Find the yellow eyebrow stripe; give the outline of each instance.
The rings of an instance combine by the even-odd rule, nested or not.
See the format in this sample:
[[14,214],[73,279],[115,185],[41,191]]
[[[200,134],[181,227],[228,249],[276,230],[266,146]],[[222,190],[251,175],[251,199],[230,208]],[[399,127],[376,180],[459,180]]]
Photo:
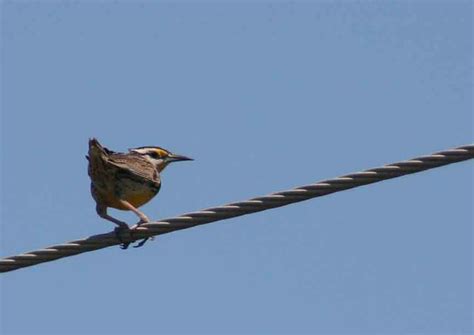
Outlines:
[[166,151],[161,149],[156,149],[157,153],[161,156],[160,157],[164,158],[162,157],[166,157],[170,154]]

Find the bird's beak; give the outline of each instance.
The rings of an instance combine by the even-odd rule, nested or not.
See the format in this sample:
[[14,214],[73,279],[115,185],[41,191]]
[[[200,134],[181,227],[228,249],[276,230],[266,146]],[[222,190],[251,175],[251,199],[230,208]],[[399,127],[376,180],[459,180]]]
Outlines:
[[194,159],[181,155],[172,154],[168,156],[168,160],[169,162],[184,161],[191,161]]

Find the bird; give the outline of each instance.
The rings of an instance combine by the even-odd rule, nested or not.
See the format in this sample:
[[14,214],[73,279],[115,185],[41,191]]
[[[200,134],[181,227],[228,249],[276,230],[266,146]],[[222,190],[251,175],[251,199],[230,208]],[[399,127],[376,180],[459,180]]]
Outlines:
[[[113,217],[108,214],[108,208],[131,211],[137,215],[139,220],[135,228],[144,223],[150,222],[149,218],[138,208],[147,203],[159,193],[161,186],[161,173],[171,163],[181,161],[189,161],[193,159],[186,156],[174,154],[164,148],[156,146],[145,146],[129,149],[127,153],[115,152],[101,145],[96,138],[90,138],[87,158],[88,162],[88,174],[91,180],[91,194],[96,203],[96,212],[100,217],[117,225],[114,231],[121,244],[121,249],[127,249],[130,243],[124,243],[121,237],[122,231],[131,229],[126,223]],[[146,238],[133,247],[141,247],[149,239]]]

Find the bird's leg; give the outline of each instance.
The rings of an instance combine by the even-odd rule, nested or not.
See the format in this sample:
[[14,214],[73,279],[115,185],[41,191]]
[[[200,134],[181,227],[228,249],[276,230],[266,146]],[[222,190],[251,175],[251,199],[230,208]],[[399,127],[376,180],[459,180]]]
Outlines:
[[107,214],[107,207],[98,205],[96,207],[97,214],[101,217],[116,224],[118,227],[115,228],[114,231],[116,237],[121,243],[120,247],[123,249],[127,249],[130,243],[128,243],[124,242],[121,236],[121,232],[129,230],[129,226],[124,222],[114,218],[111,216]]
[[118,228],[127,229],[128,227],[128,225],[124,222],[114,218],[111,216],[107,214],[107,207],[98,205],[96,207],[97,214],[101,217],[105,219],[114,223],[120,227]]
[[142,212],[135,207],[127,201],[123,200],[119,200],[120,203],[127,209],[135,213],[140,219],[140,221],[136,224],[139,225],[145,223],[151,222],[147,216]]
[[[142,212],[128,202],[124,200],[120,200],[121,204],[128,209],[134,212],[140,219],[140,220],[136,225],[136,226],[132,228],[131,235],[133,231],[133,230],[140,226],[141,224],[151,222],[147,216]],[[136,245],[133,247],[135,248],[143,246],[150,238],[148,237],[141,241]]]

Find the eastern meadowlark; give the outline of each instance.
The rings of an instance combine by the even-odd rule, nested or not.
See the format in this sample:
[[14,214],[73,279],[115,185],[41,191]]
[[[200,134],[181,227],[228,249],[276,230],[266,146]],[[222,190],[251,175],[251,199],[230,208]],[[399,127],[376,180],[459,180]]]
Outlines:
[[[89,150],[87,158],[89,162],[88,171],[91,181],[91,193],[96,202],[96,210],[99,216],[114,223],[118,226],[115,231],[120,241],[120,231],[130,229],[126,223],[107,214],[108,207],[124,210],[133,211],[140,219],[136,226],[150,221],[146,215],[137,208],[148,202],[159,193],[161,185],[160,174],[170,162],[193,160],[189,157],[174,154],[165,149],[155,146],[147,146],[130,149],[128,153],[122,153],[114,152],[102,146],[97,139],[93,138],[89,140]],[[130,243],[122,243],[121,248],[126,249]],[[142,246],[148,239],[144,240],[134,247]]]

